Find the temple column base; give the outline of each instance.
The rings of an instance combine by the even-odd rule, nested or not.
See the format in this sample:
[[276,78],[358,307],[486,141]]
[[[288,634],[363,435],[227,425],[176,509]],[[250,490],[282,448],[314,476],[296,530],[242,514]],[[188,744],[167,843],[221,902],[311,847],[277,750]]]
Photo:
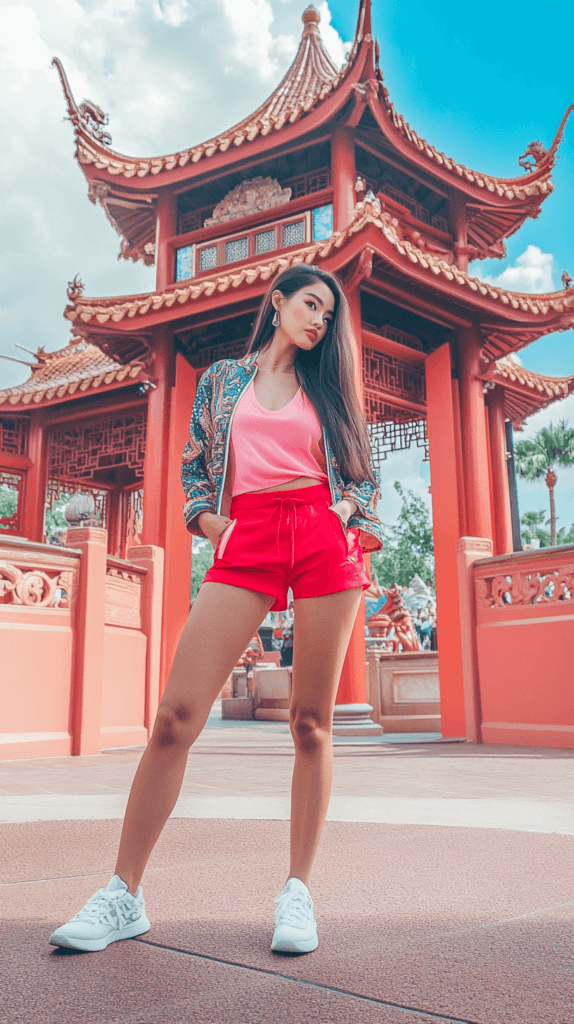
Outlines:
[[335,706],[333,717],[333,736],[381,736],[384,731],[382,726],[373,722],[370,716],[373,710],[372,706],[366,703],[355,703],[351,704],[339,704]]

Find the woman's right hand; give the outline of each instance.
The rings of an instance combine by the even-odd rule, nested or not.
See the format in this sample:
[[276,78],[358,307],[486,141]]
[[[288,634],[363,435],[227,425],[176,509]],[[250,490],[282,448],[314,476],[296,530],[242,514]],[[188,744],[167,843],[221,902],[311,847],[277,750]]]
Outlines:
[[215,550],[216,549],[221,535],[227,526],[232,522],[231,518],[208,512],[202,512],[198,517],[198,524],[206,537],[210,542]]

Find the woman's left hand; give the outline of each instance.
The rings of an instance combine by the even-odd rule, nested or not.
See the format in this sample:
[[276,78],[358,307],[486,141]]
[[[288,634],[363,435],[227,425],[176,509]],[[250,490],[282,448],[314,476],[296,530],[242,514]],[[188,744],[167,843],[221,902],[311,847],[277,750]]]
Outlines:
[[340,501],[330,507],[340,519],[346,528],[349,519],[357,509],[357,505],[349,499],[341,499]]

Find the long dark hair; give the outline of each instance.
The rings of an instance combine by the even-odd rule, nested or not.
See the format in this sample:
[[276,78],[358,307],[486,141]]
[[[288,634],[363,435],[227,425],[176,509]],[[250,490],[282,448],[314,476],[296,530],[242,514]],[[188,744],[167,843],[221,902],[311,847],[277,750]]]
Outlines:
[[319,344],[310,351],[299,350],[295,360],[294,368],[297,381],[315,409],[320,421],[326,430],[343,477],[358,484],[367,479],[376,486],[371,464],[370,446],[365,417],[360,405],[355,384],[355,364],[348,304],[340,281],[336,276],[317,267],[304,264],[297,264],[280,273],[272,283],[262,302],[249,340],[246,354],[267,348],[275,331],[272,322],[275,312],[272,302],[272,293],[278,289],[286,298],[318,279],[326,284],[333,294],[335,302],[333,314],[327,332]]

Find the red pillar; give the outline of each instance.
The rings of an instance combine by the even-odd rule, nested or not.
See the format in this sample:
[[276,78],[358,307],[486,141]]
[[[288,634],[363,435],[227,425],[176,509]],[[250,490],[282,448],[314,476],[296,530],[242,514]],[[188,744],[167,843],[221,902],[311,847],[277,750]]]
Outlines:
[[332,136],[331,149],[331,179],[334,190],[334,231],[341,231],[350,224],[353,219],[355,203],[355,193],[354,189],[356,178],[354,143],[353,133],[351,129],[340,126],[336,128]]
[[457,559],[457,543],[461,534],[463,515],[463,484],[460,475],[457,453],[457,413],[453,400],[450,347],[445,343],[427,358],[425,366],[427,394],[427,424],[429,440],[437,609],[437,626],[442,732],[444,736],[465,736],[465,710],[463,680],[463,654],[465,639],[462,634]]
[[503,388],[497,386],[489,393],[488,406],[490,434],[493,499],[495,547],[495,555],[501,555],[513,552],[512,527],[506,451],[506,432]]
[[[382,727],[371,720],[370,715],[372,708],[367,702],[367,693],[365,631],[365,605],[362,599],[351,635],[341,674],[336,700],[333,729],[335,735],[375,735],[382,734]],[[356,384],[361,404],[363,400],[361,319],[360,308],[360,291],[358,284],[346,292],[348,301],[355,348],[356,364]]]
[[184,498],[180,480],[180,470],[183,447],[189,435],[189,422],[195,391],[195,372],[181,356],[175,356],[173,339],[168,325],[162,325],[155,336],[154,374],[158,386],[148,392],[148,413],[144,475],[144,500],[142,546],[153,545],[163,548],[165,554],[160,694],[165,687],[174,651],[189,610],[191,579],[191,537],[184,528],[182,510]]
[[167,325],[161,325],[157,330],[154,340],[154,352],[153,375],[156,386],[148,391],[147,423],[146,430],[146,449],[144,467],[144,495],[142,545],[152,544],[165,548],[166,517],[167,455],[169,444],[169,426],[171,395],[175,371],[175,355],[172,335]]
[[167,461],[165,565],[165,583],[163,607],[163,637],[161,678],[160,685],[163,692],[178,641],[189,612],[191,587],[192,547],[192,538],[185,527],[183,515],[184,494],[181,483],[181,464],[183,448],[189,437],[189,427],[196,386],[196,372],[179,353],[176,357],[176,370],[175,383],[171,393],[170,422]]
[[469,257],[468,240],[468,211],[463,198],[456,194],[451,200],[450,207],[451,220],[455,239],[454,247],[457,260],[457,268],[465,272],[468,270]]
[[458,342],[460,396],[467,525],[467,531],[470,536],[492,539],[488,454],[484,396],[479,375],[481,371],[481,336],[474,327],[460,330]]
[[27,474],[25,504],[23,522],[23,533],[29,540],[42,543],[43,539],[44,516],[46,481],[47,455],[47,448],[45,432],[45,410],[41,409],[34,413],[31,420],[28,453],[32,464],[29,469]]
[[156,209],[156,290],[161,293],[174,281],[173,255],[166,246],[167,239],[177,235],[177,201],[174,194],[163,191],[159,196]]
[[101,748],[102,700],[104,669],[104,650],[107,554],[107,532],[99,528],[74,528],[67,531],[67,546],[82,550],[81,568],[76,607],[74,688],[72,706],[72,754],[99,754]]

